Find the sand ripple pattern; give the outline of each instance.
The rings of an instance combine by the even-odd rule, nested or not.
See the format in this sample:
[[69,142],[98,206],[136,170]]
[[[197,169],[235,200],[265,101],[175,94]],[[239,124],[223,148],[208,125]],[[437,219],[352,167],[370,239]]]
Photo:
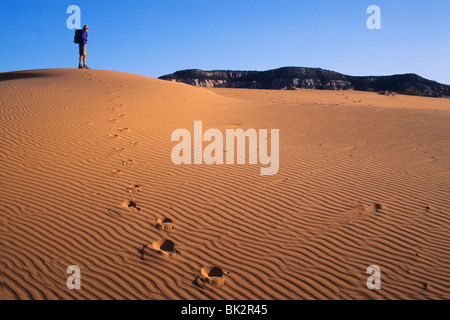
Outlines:
[[[315,100],[314,93],[271,93],[271,103],[245,101],[206,90],[129,74],[108,71],[56,69],[29,71],[37,77],[0,81],[0,299],[449,299],[450,239],[449,235],[450,181],[450,111],[296,103],[293,94],[299,94],[298,101]],[[202,120],[205,128],[280,128],[280,172],[274,176],[259,176],[260,165],[210,166],[174,166],[170,158],[170,133],[177,128],[192,129],[194,120]],[[229,273],[221,286],[199,286],[196,281],[206,266],[218,266]],[[366,268],[374,263],[382,269],[382,290],[371,291],[366,288]],[[82,273],[82,290],[67,290],[68,265],[79,265]],[[160,254],[167,244],[175,244],[181,255]],[[170,218],[171,228],[158,227],[162,217]],[[144,260],[137,250],[150,243]]]

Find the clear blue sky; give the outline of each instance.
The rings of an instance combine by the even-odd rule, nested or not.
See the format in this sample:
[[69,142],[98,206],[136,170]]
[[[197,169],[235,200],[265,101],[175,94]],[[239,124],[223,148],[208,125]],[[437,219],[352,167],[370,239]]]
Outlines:
[[[206,69],[265,70],[285,66],[319,67],[352,75],[379,75],[411,72],[450,85],[450,0],[444,0],[264,0],[139,0],[0,0],[0,18],[3,38],[0,54],[0,72],[18,70],[48,68],[71,68],[77,66],[77,47],[73,42],[74,31],[67,28],[66,21],[69,16],[65,11],[70,4],[78,5],[81,10],[81,23],[90,25],[88,48],[88,65],[93,68],[129,72],[155,77],[183,69],[193,68]],[[381,8],[381,30],[370,30],[366,27],[367,7],[374,4]]]

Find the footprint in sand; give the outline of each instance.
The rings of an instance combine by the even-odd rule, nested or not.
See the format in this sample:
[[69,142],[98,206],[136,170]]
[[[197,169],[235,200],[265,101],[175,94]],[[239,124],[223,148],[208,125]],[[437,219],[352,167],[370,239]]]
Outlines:
[[117,116],[121,118],[127,116],[124,114],[120,114]]
[[224,275],[229,273],[230,272],[223,271],[220,267],[216,266],[206,266],[201,269],[201,271],[202,277],[198,277],[197,280],[196,278],[198,285],[200,280],[203,284],[208,284],[212,287],[217,288],[221,287],[224,285],[225,281]]
[[118,134],[110,134],[109,137],[113,139],[119,139],[120,138]]
[[128,185],[127,190],[130,194],[131,193],[135,194],[140,192],[141,190],[141,186],[140,186],[136,184],[133,184],[129,186]]
[[138,145],[138,142],[134,141],[132,141],[131,143],[130,141],[130,146],[134,146]]
[[379,203],[375,203],[374,205],[375,211],[379,212],[379,211],[383,209],[383,205]]
[[157,219],[156,228],[159,230],[169,231],[173,229],[173,222],[171,219],[163,217],[161,217]]
[[385,205],[383,205],[379,203],[375,203],[371,205],[360,205],[346,212],[346,217],[345,221],[349,222],[353,222],[356,218],[357,219],[363,215],[368,215],[376,213],[378,213],[382,210],[385,209]]
[[120,177],[122,174],[123,173],[119,170],[113,170],[112,169],[111,174],[116,177]]
[[123,207],[135,212],[139,212],[143,209],[136,206],[138,205],[132,200],[127,200],[122,203],[122,207]]
[[152,245],[155,250],[165,255],[169,256],[178,255],[176,256],[181,255],[179,251],[175,249],[175,245],[173,241],[169,240],[162,239],[153,243]]
[[110,122],[114,123],[118,123],[118,120],[116,119],[109,119]]
[[108,107],[109,110],[114,111],[118,109],[115,107]]
[[129,160],[130,159],[126,160],[123,160],[122,163],[124,166],[131,166],[133,164],[133,160]]
[[131,132],[131,129],[127,128],[119,128],[118,130],[121,132]]

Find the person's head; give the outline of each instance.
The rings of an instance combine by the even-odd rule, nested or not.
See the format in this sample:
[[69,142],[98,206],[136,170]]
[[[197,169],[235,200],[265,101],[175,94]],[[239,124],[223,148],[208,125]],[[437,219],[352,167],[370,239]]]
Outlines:
[[88,25],[84,25],[83,30],[88,31],[89,30],[89,26]]

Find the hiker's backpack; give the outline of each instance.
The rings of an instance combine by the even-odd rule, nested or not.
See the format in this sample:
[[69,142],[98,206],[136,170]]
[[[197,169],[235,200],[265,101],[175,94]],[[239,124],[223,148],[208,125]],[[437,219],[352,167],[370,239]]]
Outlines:
[[82,37],[83,31],[82,29],[78,29],[76,30],[75,31],[74,42],[75,44],[79,44],[83,42]]

